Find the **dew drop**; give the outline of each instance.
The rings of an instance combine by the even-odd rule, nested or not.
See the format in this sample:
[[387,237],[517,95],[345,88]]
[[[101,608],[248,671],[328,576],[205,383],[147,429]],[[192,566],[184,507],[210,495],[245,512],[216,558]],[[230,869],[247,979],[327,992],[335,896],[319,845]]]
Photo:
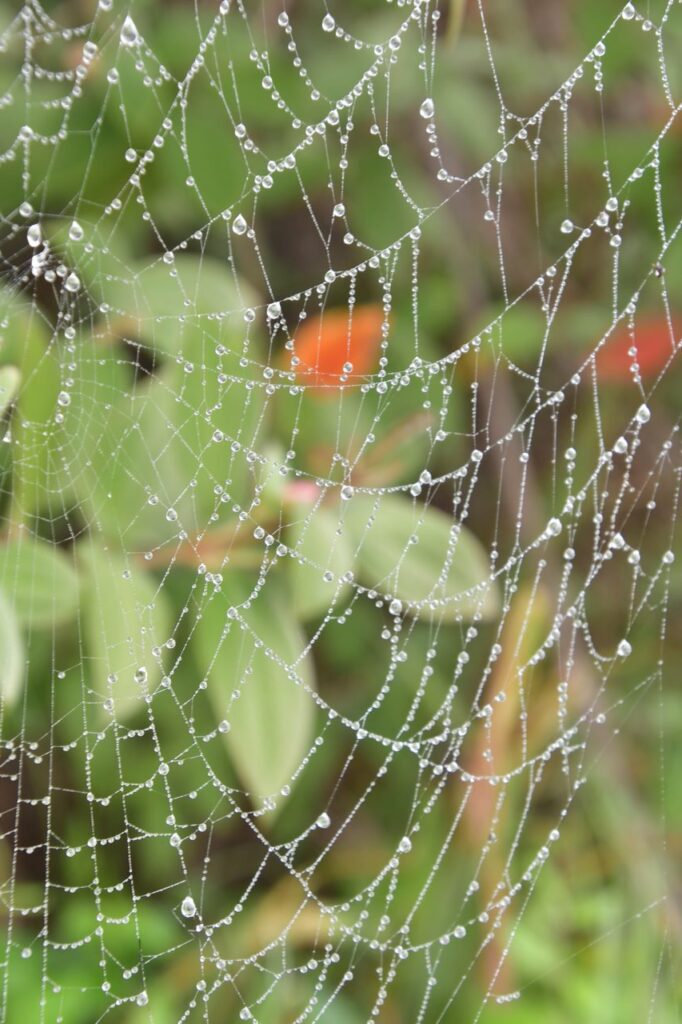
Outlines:
[[64,286],[67,291],[71,293],[75,293],[79,291],[81,284],[79,277],[75,273],[71,272],[66,278]]
[[642,404],[637,411],[635,418],[638,423],[643,425],[649,421],[651,417],[651,413],[649,408],[646,404]]
[[409,853],[412,848],[412,844],[411,840],[407,837],[403,837],[400,841],[398,845],[398,851],[401,853]]
[[68,407],[71,402],[71,397],[68,392],[64,391],[60,391],[57,397],[57,403],[62,407]]
[[248,225],[245,219],[242,214],[238,214],[232,223],[232,229],[235,234],[239,235],[243,235],[247,230]]
[[191,896],[187,896],[182,902],[180,910],[182,915],[187,918],[193,918],[196,914],[196,906],[194,901]]
[[549,520],[547,527],[547,534],[550,536],[556,536],[561,533],[562,527],[562,523],[558,518],[554,517]]
[[125,19],[121,28],[120,37],[121,44],[127,47],[130,47],[138,45],[140,40],[139,34],[135,23],[132,18],[128,15]]
[[40,246],[42,241],[42,232],[39,224],[31,224],[27,231],[27,241],[31,247],[36,248]]
[[277,319],[281,316],[281,306],[279,302],[273,302],[268,305],[267,310],[267,317],[272,320]]
[[330,827],[331,821],[330,816],[325,812],[321,813],[316,822],[316,826],[321,829],[326,829]]
[[625,20],[631,20],[636,16],[636,11],[632,2],[628,2],[625,6],[622,12],[622,18]]
[[389,611],[391,615],[396,616],[400,615],[402,611],[402,602],[397,599],[393,599],[390,603],[389,607]]
[[422,103],[419,109],[420,116],[426,120],[433,118],[435,110],[433,98],[427,97]]
[[322,27],[325,32],[333,32],[336,26],[335,19],[328,12],[324,17],[322,21]]
[[560,228],[561,232],[565,234],[569,234],[574,231],[575,227],[573,223],[570,219],[565,219],[561,224]]
[[82,226],[74,219],[71,224],[69,231],[69,236],[70,240],[75,241],[80,241],[83,237],[84,234]]
[[626,639],[622,639],[618,645],[617,650],[617,655],[622,658],[627,658],[631,654],[632,648],[630,643]]

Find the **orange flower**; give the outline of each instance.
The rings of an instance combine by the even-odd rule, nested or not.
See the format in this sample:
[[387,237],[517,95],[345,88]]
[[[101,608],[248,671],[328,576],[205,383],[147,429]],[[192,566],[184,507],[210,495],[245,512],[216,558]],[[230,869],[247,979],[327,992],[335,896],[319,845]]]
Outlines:
[[[632,379],[631,368],[633,362],[637,362],[641,377],[652,376],[664,368],[673,353],[673,346],[677,341],[671,337],[670,328],[666,317],[661,315],[649,316],[636,321],[633,335],[627,325],[622,324],[617,328],[597,354],[596,361],[597,369],[600,379],[614,381]],[[636,349],[636,356],[630,355],[629,349]]]
[[[301,383],[323,388],[342,388],[346,382],[357,382],[358,378],[370,374],[376,365],[384,314],[382,307],[376,303],[355,307],[351,314],[347,308],[332,309],[304,321],[297,330],[294,339],[294,354],[300,361],[296,367],[296,374]],[[341,382],[342,376],[348,379]]]

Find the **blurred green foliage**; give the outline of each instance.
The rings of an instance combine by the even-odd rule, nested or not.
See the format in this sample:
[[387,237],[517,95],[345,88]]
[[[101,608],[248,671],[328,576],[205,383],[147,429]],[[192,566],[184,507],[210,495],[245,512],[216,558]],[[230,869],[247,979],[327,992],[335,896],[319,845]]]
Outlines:
[[[421,86],[416,61],[402,60],[391,77],[390,102],[382,79],[354,111],[344,195],[348,222],[368,247],[383,248],[415,222],[368,127],[388,110],[394,164],[414,200],[427,210],[421,250],[418,354],[411,325],[411,259],[402,253],[393,270],[389,373],[445,356],[478,331],[481,344],[460,361],[444,416],[436,415],[445,377],[418,373],[385,404],[375,391],[303,400],[295,388],[270,392],[262,366],[280,372],[286,351],[265,329],[263,308],[274,299],[316,287],[330,261],[301,196],[329,230],[334,268],[350,267],[356,256],[329,225],[328,184],[342,157],[337,136],[301,151],[296,166],[254,198],[248,187],[295,144],[296,134],[264,92],[250,49],[269,46],[271,78],[302,120],[314,120],[317,106],[276,35],[276,9],[264,3],[255,41],[237,15],[179,110],[172,80],[145,89],[132,60],[116,60],[113,34],[90,70],[63,143],[31,149],[33,199],[51,248],[83,281],[70,340],[53,290],[28,279],[23,239],[8,230],[2,249],[0,408],[7,433],[1,454],[0,636],[6,736],[51,735],[60,790],[107,792],[116,749],[110,719],[142,730],[150,694],[171,685],[180,701],[155,699],[165,750],[130,740],[123,759],[134,796],[94,809],[76,798],[58,829],[65,845],[51,869],[72,895],[50,894],[51,927],[58,942],[79,942],[99,913],[125,919],[130,905],[124,893],[94,903],[84,834],[117,834],[126,818],[161,836],[167,828],[160,763],[172,790],[188,794],[187,824],[216,815],[226,835],[213,849],[203,900],[237,903],[260,852],[250,830],[206,781],[214,775],[247,792],[272,843],[282,843],[321,814],[349,756],[348,739],[332,727],[288,792],[280,793],[316,738],[317,699],[353,721],[363,714],[385,665],[391,601],[410,617],[410,661],[396,666],[396,688],[373,715],[374,729],[389,736],[401,726],[435,633],[440,639],[423,715],[438,713],[463,631],[474,618],[489,644],[501,595],[486,582],[497,513],[509,516],[493,475],[480,481],[466,528],[454,528],[452,494],[436,488],[432,508],[395,493],[376,503],[369,491],[448,473],[472,451],[471,407],[489,415],[499,375],[509,377],[510,421],[527,405],[547,319],[535,292],[507,308],[564,249],[560,221],[588,222],[656,140],[667,116],[653,39],[620,28],[604,60],[603,120],[590,82],[578,82],[568,105],[569,211],[563,194],[563,126],[555,108],[546,113],[534,183],[528,153],[513,152],[505,171],[499,242],[479,196],[440,185],[415,116]],[[434,1003],[445,1021],[474,1020],[488,987],[522,991],[521,1001],[485,1006],[480,1020],[513,1024],[678,1020],[680,909],[660,901],[680,847],[680,693],[646,683],[659,642],[644,619],[634,627],[633,657],[623,669],[623,730],[593,767],[517,927],[501,980],[469,937],[443,950]],[[500,85],[509,110],[526,117],[557,89],[619,11],[618,2],[486,3]],[[612,286],[627,295],[643,279],[659,248],[656,201],[650,178],[629,188],[626,236],[616,271],[601,240],[580,255],[552,329],[542,376],[546,388],[571,377],[610,322]],[[500,148],[500,112],[474,4],[444,3],[434,95],[444,160],[465,178]],[[415,767],[397,756],[389,776],[327,858],[320,886],[338,902],[371,880],[404,831]],[[118,963],[149,957],[145,982],[157,1024],[178,1020],[186,991],[200,979],[175,907],[177,887],[138,903],[139,936],[121,927]],[[135,19],[170,76],[184,77],[215,5],[148,2],[135,4]],[[88,1024],[106,1013],[97,942],[51,952],[52,1003],[70,1024]],[[319,40],[318,8],[304,0],[293,6],[307,69],[323,95],[338,95],[354,84],[367,57]],[[474,824],[419,908],[422,939],[445,927],[486,842]],[[261,898],[254,893],[235,933],[246,949],[278,936],[301,902],[284,877]],[[43,972],[35,929],[19,920],[11,958],[10,1020],[31,1020]],[[392,914],[400,922],[414,909],[454,811],[437,804],[416,863],[401,873]],[[159,110],[172,110],[169,140],[144,172],[144,211],[128,197],[112,223],[102,215],[158,132]],[[565,796],[565,779],[550,773],[520,839],[520,851],[538,849]],[[561,421],[562,445],[574,444],[579,477],[593,467],[597,445],[592,395],[584,394],[574,423]],[[388,1024],[417,1021],[425,971],[411,960],[383,1006]],[[131,853],[139,893],[172,875],[177,854],[159,837]],[[369,958],[358,962],[355,993],[336,996],[326,1019],[335,1024],[360,1024],[376,983]],[[682,150],[678,127],[661,146],[659,171],[666,222],[682,215],[677,178]],[[537,520],[543,525],[559,506],[550,454],[541,438],[532,452]],[[403,17],[399,9],[358,1],[347,14],[364,38],[385,40]],[[613,648],[624,626],[608,579],[590,594],[600,644]],[[551,732],[556,694],[550,665],[533,675],[535,750]],[[308,985],[292,974],[265,1005],[260,1024],[293,1022]],[[346,812],[381,768],[385,751],[359,745],[343,802]],[[609,436],[616,437],[634,389],[626,379],[600,389],[598,406]],[[258,148],[247,164],[222,100],[236,82],[240,114]],[[15,905],[40,903],[45,862],[41,856],[15,882]],[[631,528],[654,546],[662,542],[672,491]],[[679,380],[672,371],[657,388],[660,436],[677,418]],[[0,165],[0,191],[5,214],[24,200],[20,165]],[[319,939],[320,922],[308,907],[289,937],[302,959]],[[229,207],[256,229],[262,265],[245,238],[227,241],[222,212]],[[510,790],[497,831],[510,839],[525,809],[522,784]],[[33,103],[30,122],[36,132],[54,132],[61,112]],[[103,886],[121,875],[120,848],[98,851]],[[2,110],[2,135],[14,138],[27,113],[18,104]],[[182,749],[189,715],[195,733],[212,738],[201,758]],[[9,91],[22,55],[14,49],[0,61],[0,87]],[[240,1005],[227,988],[215,997],[215,1012],[234,1021]],[[383,302],[376,276],[359,278],[361,302]],[[676,11],[665,33],[671,54],[682,46],[682,19]],[[668,284],[681,280],[682,246],[665,255]],[[286,476],[291,436],[308,491]],[[52,4],[54,17],[78,22],[88,4]],[[149,1010],[126,1003],[117,1020],[146,1022]],[[352,582],[375,598],[345,612]],[[671,677],[680,663],[680,637],[672,636],[666,656]],[[201,873],[203,836],[186,853],[191,872]],[[644,308],[661,312],[655,280],[641,294]],[[475,961],[472,977],[451,1005],[452,983]],[[321,828],[307,838],[312,862],[326,844]],[[73,64],[76,42],[56,48],[60,68]],[[680,611],[682,577],[674,570],[671,618]],[[542,632],[544,611],[530,600],[530,631]],[[78,740],[86,730],[96,739],[86,767]],[[85,226],[87,243],[67,237],[72,217]],[[670,59],[671,89],[682,88],[682,65]],[[324,300],[343,307],[349,296],[335,284]],[[45,766],[23,767],[40,793]],[[192,243],[169,264],[160,255],[187,239]],[[4,878],[12,877],[10,844],[0,849]],[[26,808],[31,833],[42,828],[39,808]],[[484,664],[473,656],[466,679],[477,680]],[[48,100],[52,84],[36,79],[34,91]],[[121,78],[113,89],[105,73],[114,62]],[[246,995],[253,1002],[266,982],[255,979]],[[347,504],[339,498],[342,483],[357,490]],[[456,711],[465,718],[471,699],[462,693]],[[242,310],[259,311],[246,328]]]

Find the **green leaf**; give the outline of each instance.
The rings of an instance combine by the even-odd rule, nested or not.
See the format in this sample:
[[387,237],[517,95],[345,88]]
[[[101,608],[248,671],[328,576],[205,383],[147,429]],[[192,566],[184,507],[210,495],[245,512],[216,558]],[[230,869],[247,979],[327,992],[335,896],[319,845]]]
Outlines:
[[[226,742],[235,767],[255,804],[277,795],[288,784],[310,746],[314,735],[315,703],[309,691],[314,688],[314,670],[310,654],[304,654],[306,640],[292,613],[285,595],[270,581],[251,603],[249,578],[230,573],[225,580],[223,591],[213,597],[198,620],[194,640],[195,657],[208,677],[210,698],[219,720],[227,722]],[[237,618],[231,618],[227,611],[231,605],[237,609]]]
[[18,391],[21,378],[20,372],[16,366],[10,365],[0,367],[0,417],[4,415],[7,409],[14,399]]
[[23,640],[18,620],[13,607],[3,590],[0,591],[0,695],[7,703],[12,704],[16,700],[23,682],[25,664]]
[[[67,414],[68,436],[88,439],[75,446],[71,457],[74,486],[89,514],[110,538],[142,548],[172,538],[178,531],[163,515],[172,506],[183,529],[190,533],[201,531],[216,508],[227,515],[230,503],[248,504],[255,476],[247,452],[260,446],[265,392],[248,378],[255,369],[240,364],[247,327],[240,312],[249,297],[220,263],[184,255],[171,268],[160,262],[144,270],[114,298],[114,306],[126,309],[133,322],[122,329],[162,358],[150,378],[134,381],[119,346],[82,345],[80,362],[87,367]],[[249,357],[258,363],[260,338],[255,324],[249,333]],[[229,496],[229,502],[218,502],[221,491]],[[182,352],[180,361],[166,356]]]
[[[298,519],[287,528],[286,544],[294,552],[287,560],[287,577],[292,604],[297,616],[304,621],[324,614],[336,597],[337,602],[347,589],[348,584],[339,584],[341,577],[353,567],[353,554],[345,535],[337,535],[338,525],[338,515],[326,507],[298,506]],[[325,572],[331,572],[335,578],[328,583],[324,578]]]
[[[113,699],[113,712],[119,721],[140,709],[145,694],[157,686],[162,674],[161,658],[153,656],[152,649],[166,643],[171,633],[171,616],[165,601],[150,573],[93,541],[85,541],[79,548],[79,556],[87,577],[87,586],[82,605],[82,617],[89,668],[89,682],[96,695],[103,701]],[[103,719],[111,714],[103,708]]]
[[405,604],[409,612],[419,617],[439,619],[450,622],[473,618],[479,612],[484,618],[492,616],[498,608],[497,592],[490,578],[490,566],[483,547],[472,534],[443,512],[414,503],[403,497],[388,494],[378,498],[360,494],[348,502],[345,522],[357,548],[357,563],[360,576],[366,584]]
[[23,625],[34,627],[48,627],[66,622],[76,614],[79,598],[79,580],[66,555],[45,541],[29,537],[11,540],[0,546],[0,585],[11,598],[16,614]]
[[214,342],[232,347],[224,338],[226,331],[241,338],[245,329],[242,314],[245,308],[256,305],[258,301],[252,290],[222,263],[217,260],[184,254],[176,256],[172,265],[166,265],[157,255],[153,262],[137,265],[124,276],[101,278],[98,298],[109,303],[115,313],[130,319],[134,334],[157,352],[173,355],[180,351],[190,359],[187,347],[197,333],[210,335]]
[[40,507],[45,501],[45,479],[57,473],[64,455],[57,456],[57,448],[63,445],[63,437],[53,435],[52,428],[60,384],[59,364],[49,345],[51,330],[38,309],[31,306],[24,296],[5,286],[0,286],[0,324],[2,331],[0,358],[6,385],[14,380],[15,393],[11,396],[15,402],[12,426],[12,449],[21,455],[15,460],[12,485],[13,518],[18,519]]

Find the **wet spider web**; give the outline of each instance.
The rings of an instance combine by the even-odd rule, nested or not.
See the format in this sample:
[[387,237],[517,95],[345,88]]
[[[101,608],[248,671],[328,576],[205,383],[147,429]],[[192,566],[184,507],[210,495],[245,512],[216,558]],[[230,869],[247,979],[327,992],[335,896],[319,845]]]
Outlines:
[[[678,501],[679,434],[658,404],[679,346],[671,297],[682,220],[663,157],[679,128],[680,106],[671,74],[679,13],[671,0],[654,13],[628,3],[541,106],[523,116],[508,107],[482,0],[470,16],[500,117],[484,163],[470,166],[459,156],[437,70],[458,56],[440,44],[444,14],[430,2],[386,2],[391,33],[378,39],[370,16],[336,7],[263,13],[233,0],[199,8],[183,74],[169,68],[161,4],[42,5],[36,0],[3,17],[2,173],[22,194],[2,211],[3,362],[10,366],[4,435],[2,592],[7,622],[2,729],[2,1019],[117,1021],[449,1021],[523,999],[523,989],[504,987],[515,938],[586,780],[607,763],[613,737],[643,702],[660,701]],[[602,161],[584,216],[572,213],[572,117],[587,109],[609,137],[609,56],[638,32],[661,111],[633,167]],[[475,263],[478,236],[495,252],[499,314],[435,352],[422,339],[430,240],[465,223]],[[276,196],[292,196],[318,271],[296,290],[279,292],[268,237]],[[517,176],[529,182],[522,216],[537,224],[538,260],[509,274],[507,182]],[[667,353],[654,377],[639,372],[638,331],[653,304],[667,325]],[[574,282],[594,260],[607,271],[594,285],[599,316],[577,327],[569,318]],[[629,383],[616,407],[604,398],[603,357],[626,332]],[[353,214],[368,187],[373,205],[400,205],[390,236],[362,237]],[[403,421],[418,457],[409,473],[387,478],[384,463]],[[434,192],[428,196],[403,173],[404,137],[419,139]],[[345,650],[355,650],[366,668],[350,700],[333,680]],[[661,659],[629,671],[642,629],[660,636]],[[358,836],[378,821],[386,825],[377,856],[357,867]],[[603,635],[596,594],[615,603],[619,636]],[[658,232],[645,246],[636,229],[638,208],[653,210]],[[331,324],[348,349],[337,367],[324,362]],[[563,193],[564,213],[544,210],[543,175]],[[408,88],[410,127],[393,122],[393,97]],[[200,134],[216,152],[212,175],[197,170]],[[152,186],[161,166],[177,187],[165,200]],[[663,914],[668,900],[663,886],[639,909]],[[170,235],[166,202],[191,229]],[[52,188],[65,179],[77,190],[55,206]],[[324,168],[324,189],[308,187],[312,161]],[[387,804],[400,805],[400,831],[387,823]],[[399,1011],[392,999],[405,985],[412,1000]],[[92,198],[96,175],[104,176],[106,199]]]

